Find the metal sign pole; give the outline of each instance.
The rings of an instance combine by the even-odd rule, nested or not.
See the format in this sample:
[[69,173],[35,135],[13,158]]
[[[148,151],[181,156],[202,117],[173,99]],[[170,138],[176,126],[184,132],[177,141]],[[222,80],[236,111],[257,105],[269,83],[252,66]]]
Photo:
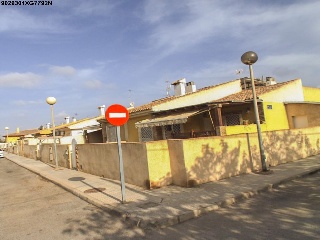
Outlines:
[[77,170],[76,155],[76,145],[77,143],[75,139],[72,139],[72,148],[71,161],[72,169],[73,169]]
[[120,126],[117,126],[116,129],[117,135],[118,151],[119,155],[119,159],[120,177],[121,185],[122,199],[122,203],[124,203],[126,202],[125,193],[125,183],[124,176],[123,163],[122,152],[121,143],[120,130]]

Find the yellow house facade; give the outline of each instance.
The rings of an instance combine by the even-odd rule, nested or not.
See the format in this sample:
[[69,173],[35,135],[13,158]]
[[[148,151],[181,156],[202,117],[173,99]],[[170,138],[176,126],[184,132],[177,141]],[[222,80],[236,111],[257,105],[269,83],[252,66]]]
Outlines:
[[[151,129],[147,127],[143,127],[140,123],[142,121],[154,118],[154,114],[158,115],[158,112],[161,116],[164,111],[169,111],[173,112],[180,108],[179,112],[184,109],[188,109],[192,112],[194,112],[194,105],[200,106],[211,100],[214,100],[241,91],[240,80],[236,80],[196,90],[193,82],[186,82],[185,79],[181,79],[173,83],[175,90],[175,96],[171,96],[153,101],[149,103],[133,108],[128,108],[130,115],[128,123],[121,127],[121,138],[123,141],[134,142],[141,142],[151,141],[155,139],[161,139],[165,138],[166,132],[173,132],[164,127],[155,129]],[[101,117],[98,121],[102,124],[103,140],[105,142],[116,142],[115,128],[106,121],[104,117]],[[199,107],[195,108],[199,110]]]
[[[261,122],[261,127],[262,131],[269,131],[289,129],[289,125],[287,117],[285,105],[284,103],[290,101],[304,101],[304,96],[301,79],[297,79],[268,86],[262,86],[256,87],[256,92],[258,100],[259,117]],[[226,124],[226,135],[256,132],[255,115],[254,115],[252,99],[253,97],[251,88],[243,91],[240,93],[234,94],[221,99],[219,101],[247,101],[249,107],[246,112],[241,112],[241,120],[247,121],[246,123],[233,126]]]
[[315,127],[320,125],[320,89],[318,88],[307,87],[303,87],[304,101],[291,101],[285,102],[285,106],[289,125],[290,128],[296,128]]
[[[128,123],[121,128],[121,136],[122,140],[132,142],[144,142],[167,139],[178,139],[209,136],[218,136],[239,134],[246,133],[253,133],[257,131],[252,98],[252,88],[242,89],[240,79],[226,83],[201,89],[196,92],[191,92],[181,96],[174,96],[154,101],[136,108],[129,109],[130,117]],[[258,105],[260,122],[262,131],[286,130],[287,129],[300,127],[319,126],[320,110],[320,89],[307,87],[303,87],[301,79],[295,79],[287,82],[260,85],[256,86],[256,92],[258,99]],[[108,138],[110,139],[110,130],[113,126],[108,126],[107,120],[102,120],[102,124],[106,124]]]

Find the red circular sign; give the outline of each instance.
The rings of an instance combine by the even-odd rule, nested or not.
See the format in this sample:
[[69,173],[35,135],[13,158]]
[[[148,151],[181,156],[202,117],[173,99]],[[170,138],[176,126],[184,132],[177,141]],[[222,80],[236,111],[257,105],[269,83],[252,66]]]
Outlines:
[[108,122],[113,125],[118,126],[124,125],[128,120],[129,118],[129,114],[128,110],[123,106],[118,104],[114,104],[110,106],[109,106],[106,111],[105,113],[105,117]]

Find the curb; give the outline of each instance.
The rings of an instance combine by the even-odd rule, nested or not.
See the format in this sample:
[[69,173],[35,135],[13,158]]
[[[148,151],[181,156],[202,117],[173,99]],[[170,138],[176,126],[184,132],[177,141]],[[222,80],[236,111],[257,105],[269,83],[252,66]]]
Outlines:
[[312,170],[301,173],[291,177],[286,178],[274,183],[265,185],[257,190],[253,190],[241,193],[233,197],[225,199],[225,200],[217,202],[211,205],[205,207],[201,207],[197,209],[188,211],[179,215],[167,218],[158,219],[151,221],[144,221],[140,219],[137,223],[136,227],[137,226],[144,229],[155,228],[163,228],[181,223],[188,220],[196,218],[200,216],[219,209],[220,208],[225,208],[231,205],[253,197],[259,195],[264,192],[271,191],[281,185],[292,181],[298,179],[314,174],[320,171],[320,168]]

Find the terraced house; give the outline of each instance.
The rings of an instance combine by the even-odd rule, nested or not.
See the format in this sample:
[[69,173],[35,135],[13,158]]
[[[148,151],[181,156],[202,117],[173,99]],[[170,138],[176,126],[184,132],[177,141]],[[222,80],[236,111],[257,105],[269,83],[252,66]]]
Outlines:
[[[179,139],[206,136],[220,136],[256,132],[256,127],[253,106],[253,100],[251,83],[247,77],[197,90],[193,82],[187,82],[184,78],[173,83],[175,90],[175,95],[150,102],[141,106],[129,109],[130,114],[130,118],[127,124],[121,128],[122,139],[129,142],[142,142],[169,139]],[[280,83],[276,83],[274,79],[270,77],[265,80],[255,79],[255,83],[258,101],[258,107],[260,118],[262,131],[269,131],[318,126],[320,117],[320,88],[303,87],[301,79],[297,79]],[[116,141],[115,128],[108,123],[104,118],[97,120],[102,124],[103,142],[112,142]]]

